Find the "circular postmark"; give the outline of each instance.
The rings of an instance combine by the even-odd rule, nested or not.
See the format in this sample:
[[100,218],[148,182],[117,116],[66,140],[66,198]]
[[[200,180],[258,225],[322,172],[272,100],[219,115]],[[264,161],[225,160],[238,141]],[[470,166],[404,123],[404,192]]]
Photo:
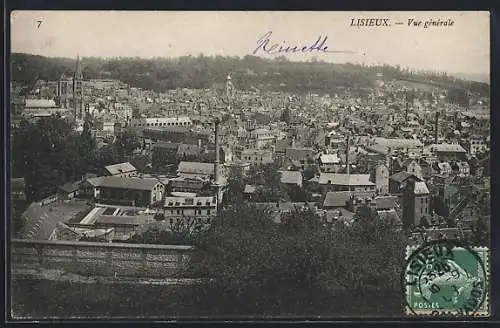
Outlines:
[[473,316],[478,313],[483,314],[488,293],[488,274],[485,265],[486,253],[484,248],[477,250],[454,240],[439,240],[426,243],[419,247],[409,248],[403,276],[408,313],[415,315],[442,316]]

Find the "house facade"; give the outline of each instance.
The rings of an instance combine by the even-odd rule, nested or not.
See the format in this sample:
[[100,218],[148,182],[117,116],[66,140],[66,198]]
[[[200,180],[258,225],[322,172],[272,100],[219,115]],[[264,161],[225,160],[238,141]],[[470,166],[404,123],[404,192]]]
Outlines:
[[165,187],[159,180],[152,178],[122,177],[113,176],[109,177],[100,177],[87,179],[85,184],[88,191],[89,187],[92,191],[94,201],[105,204],[119,204],[123,205],[144,207],[149,206],[157,202],[161,201],[165,194]]

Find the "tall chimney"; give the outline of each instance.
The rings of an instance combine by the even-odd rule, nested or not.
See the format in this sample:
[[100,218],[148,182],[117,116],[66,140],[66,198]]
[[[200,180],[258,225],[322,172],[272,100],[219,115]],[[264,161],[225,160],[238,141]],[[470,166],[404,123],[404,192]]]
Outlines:
[[346,144],[347,142],[346,149],[346,166],[348,182],[348,189],[349,193],[351,191],[350,184],[350,166],[349,155],[350,141],[350,137],[351,136],[347,135],[347,139]]
[[439,112],[436,112],[435,115],[435,127],[434,134],[435,132],[434,139],[435,144],[439,143],[438,142],[438,130],[439,116]]
[[405,120],[407,124],[408,122],[408,106],[409,108],[408,100],[406,101],[405,110]]
[[215,168],[215,183],[219,185],[220,179],[220,152],[219,123],[220,123],[217,118],[215,121],[215,136],[216,152],[216,156],[214,170]]

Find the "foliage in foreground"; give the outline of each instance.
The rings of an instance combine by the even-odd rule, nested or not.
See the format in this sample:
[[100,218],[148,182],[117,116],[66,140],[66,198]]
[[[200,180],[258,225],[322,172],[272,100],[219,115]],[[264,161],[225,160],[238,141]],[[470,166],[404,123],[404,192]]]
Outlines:
[[[281,225],[273,222],[271,213],[245,205],[224,211],[199,241],[197,254],[192,262],[192,273],[212,278],[210,283],[196,296],[201,303],[209,301],[219,304],[219,313],[241,315],[302,314],[300,308],[306,299],[311,308],[325,309],[324,301],[339,305],[338,311],[330,306],[323,315],[342,315],[341,307],[359,307],[359,314],[371,314],[400,315],[402,302],[400,279],[404,262],[405,239],[400,233],[387,224],[370,215],[361,216],[351,227],[340,223],[334,226],[325,226],[313,212],[305,211],[290,214]],[[375,308],[386,301],[372,298],[374,294],[387,295],[392,294],[383,313]],[[373,302],[366,302],[363,297],[368,297]]]

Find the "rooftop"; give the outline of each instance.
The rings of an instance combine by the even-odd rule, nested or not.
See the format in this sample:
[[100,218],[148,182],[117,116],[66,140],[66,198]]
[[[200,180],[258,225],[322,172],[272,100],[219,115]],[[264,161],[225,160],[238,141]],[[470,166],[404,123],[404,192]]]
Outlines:
[[124,225],[129,226],[136,226],[144,224],[151,220],[151,216],[144,215],[130,216],[122,216],[106,215],[102,215],[95,221],[95,225],[102,225],[111,226],[115,225],[122,226]]
[[372,186],[375,184],[370,181],[370,174],[349,174],[325,173],[321,172],[319,179],[319,184],[347,185],[356,186]]
[[117,175],[123,173],[133,172],[138,170],[129,162],[123,162],[125,163],[120,163],[112,165],[106,166],[105,165],[105,170],[111,175]]
[[215,164],[213,163],[191,162],[181,161],[178,166],[178,172],[180,173],[191,174],[200,174],[211,175],[215,173]]
[[99,177],[87,179],[88,182],[95,187],[102,187],[122,189],[148,190],[153,189],[156,185],[160,183],[158,179],[152,178],[125,177],[114,176],[110,176],[108,177]]
[[301,172],[297,171],[279,171],[281,174],[281,182],[287,184],[302,184],[302,176]]
[[423,145],[421,141],[417,139],[392,138],[375,137],[373,141],[375,145],[376,144],[381,145],[390,148],[413,148],[422,147]]
[[216,198],[212,196],[213,197],[165,197],[164,207],[185,207],[206,206],[216,206]]
[[466,151],[461,145],[457,144],[450,144],[444,143],[442,144],[433,144],[429,146],[428,145],[428,149],[434,152],[451,152],[462,153],[466,153]]
[[417,181],[416,183],[415,181],[414,194],[417,195],[423,195],[428,194],[430,193],[425,182],[421,181]]
[[337,154],[321,154],[319,157],[321,163],[326,164],[339,164],[341,160],[338,156]]
[[406,180],[411,177],[416,180],[419,181],[421,180],[413,174],[409,173],[405,171],[401,171],[394,174],[389,177],[390,180],[396,181],[400,183],[404,182]]
[[26,99],[25,103],[25,107],[28,108],[53,108],[57,107],[54,100],[48,99]]
[[350,191],[352,192],[346,191],[340,191],[336,192],[327,192],[324,199],[323,203],[323,207],[344,207],[351,198],[351,197],[362,198],[370,198],[373,196],[373,192],[360,192]]

